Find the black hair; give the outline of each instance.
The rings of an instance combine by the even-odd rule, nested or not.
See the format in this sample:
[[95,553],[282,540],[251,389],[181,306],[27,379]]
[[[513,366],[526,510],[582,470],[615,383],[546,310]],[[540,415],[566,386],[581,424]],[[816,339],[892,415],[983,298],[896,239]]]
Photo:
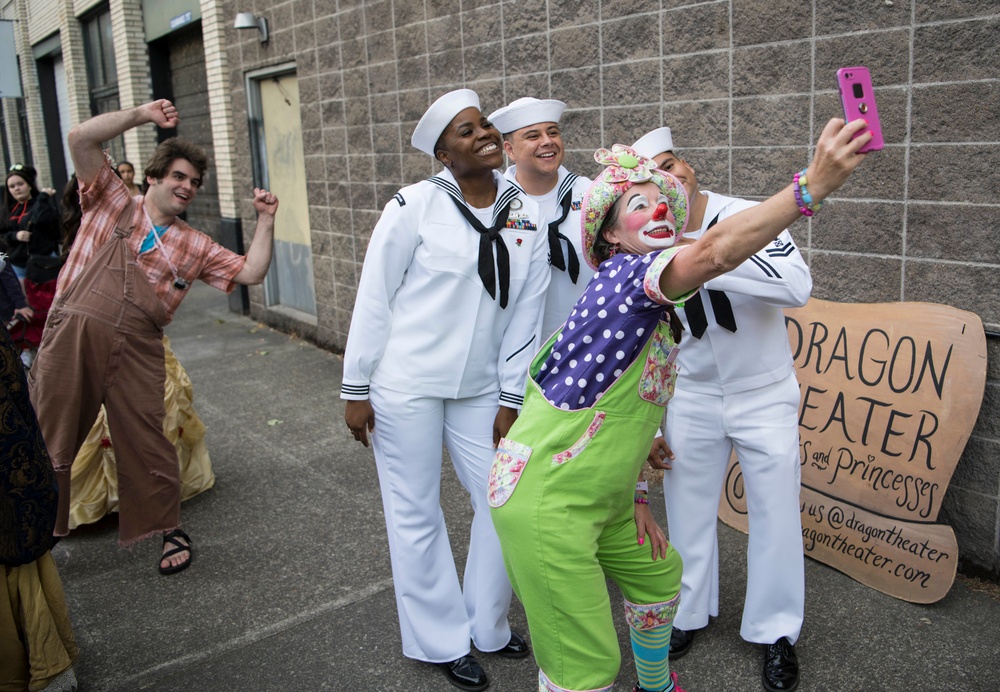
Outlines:
[[82,221],[82,210],[80,205],[79,186],[75,171],[70,177],[64,189],[60,202],[62,231],[62,257],[67,257]]
[[0,208],[0,229],[7,230],[9,225],[10,215],[13,210],[18,203],[11,194],[7,186],[7,182],[11,176],[17,176],[23,179],[28,185],[30,189],[30,199],[34,200],[40,193],[36,183],[37,173],[33,166],[19,164],[15,164],[8,170],[3,188],[3,202]]

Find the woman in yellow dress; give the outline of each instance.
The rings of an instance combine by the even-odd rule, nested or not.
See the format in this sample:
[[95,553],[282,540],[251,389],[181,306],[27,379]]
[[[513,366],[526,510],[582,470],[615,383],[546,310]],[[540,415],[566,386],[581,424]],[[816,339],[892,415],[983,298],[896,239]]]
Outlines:
[[[186,500],[214,486],[215,478],[205,440],[206,427],[192,405],[193,387],[189,377],[171,349],[168,337],[164,337],[166,375],[164,433],[176,445],[180,470],[182,500]],[[71,530],[82,524],[97,522],[108,513],[118,512],[118,493],[114,449],[103,407],[73,464],[71,475],[71,500],[69,526]]]

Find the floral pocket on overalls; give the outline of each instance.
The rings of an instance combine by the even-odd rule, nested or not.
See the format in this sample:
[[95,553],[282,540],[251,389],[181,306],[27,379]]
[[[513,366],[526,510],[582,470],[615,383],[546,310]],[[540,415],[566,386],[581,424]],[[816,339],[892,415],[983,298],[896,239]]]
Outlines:
[[597,411],[587,429],[584,433],[571,447],[564,451],[553,455],[552,460],[552,465],[561,465],[582,454],[591,441],[596,435],[603,424],[606,414],[602,411]]
[[678,349],[669,334],[669,328],[662,322],[654,332],[646,360],[643,373],[639,382],[639,395],[642,399],[661,406],[666,406],[673,394],[677,371],[676,360]]
[[488,502],[491,507],[500,507],[509,500],[515,489],[532,452],[532,448],[518,442],[501,437],[491,468],[488,481]]

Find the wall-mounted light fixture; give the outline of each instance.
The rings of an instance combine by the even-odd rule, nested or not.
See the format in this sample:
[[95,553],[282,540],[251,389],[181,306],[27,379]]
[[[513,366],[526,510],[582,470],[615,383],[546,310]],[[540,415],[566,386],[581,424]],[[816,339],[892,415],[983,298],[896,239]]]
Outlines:
[[267,20],[263,17],[257,17],[251,12],[241,12],[237,14],[234,25],[236,29],[258,29],[260,33],[260,43],[267,43],[269,37]]

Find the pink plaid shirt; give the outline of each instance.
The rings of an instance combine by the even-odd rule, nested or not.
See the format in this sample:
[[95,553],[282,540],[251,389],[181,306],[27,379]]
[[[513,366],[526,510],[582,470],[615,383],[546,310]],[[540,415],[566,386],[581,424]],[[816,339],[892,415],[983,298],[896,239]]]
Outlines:
[[[83,213],[82,223],[64,267],[59,274],[56,293],[57,297],[69,287],[102,245],[112,237],[117,220],[129,197],[127,188],[106,162],[90,186],[81,185],[80,196]],[[234,289],[233,277],[242,269],[246,258],[221,246],[205,234],[194,229],[179,218],[174,220],[171,230],[161,240],[179,276],[191,284],[196,278],[227,293]],[[143,207],[143,196],[136,196],[134,216],[135,227],[127,242],[138,257],[138,265],[161,300],[170,319],[188,291],[174,288],[174,277],[161,249],[157,246],[140,254],[142,242],[151,229]]]

